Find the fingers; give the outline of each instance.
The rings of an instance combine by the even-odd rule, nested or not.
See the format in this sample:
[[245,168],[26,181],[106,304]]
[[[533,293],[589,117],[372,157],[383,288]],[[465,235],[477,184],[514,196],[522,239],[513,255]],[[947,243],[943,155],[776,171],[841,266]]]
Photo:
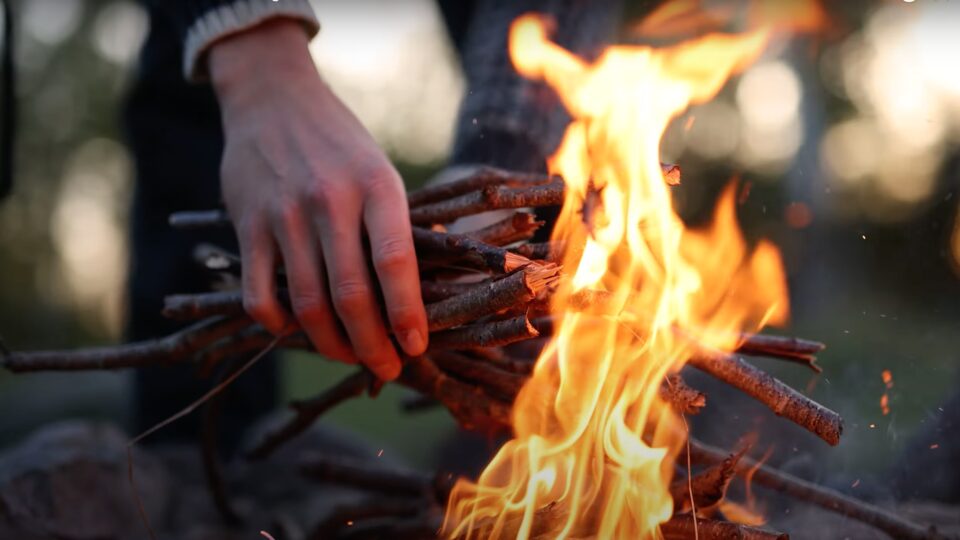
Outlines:
[[400,358],[388,337],[379,311],[373,286],[367,271],[361,240],[361,201],[358,193],[346,190],[340,191],[329,187],[316,195],[317,202],[321,207],[316,214],[333,305],[348,334],[356,358],[383,380],[393,380],[399,375],[401,369]]
[[247,219],[238,224],[237,232],[242,261],[242,285],[245,311],[255,320],[276,336],[283,333],[289,322],[289,316],[277,300],[274,275],[275,251],[272,238],[265,220],[255,219]]
[[422,354],[427,348],[428,331],[426,315],[421,296],[418,269],[405,197],[399,178],[389,178],[373,183],[364,207],[364,220],[370,241],[372,262],[382,290],[387,309],[387,314],[395,335],[401,346],[408,355],[415,356]]
[[316,236],[302,206],[294,203],[283,207],[274,218],[274,230],[283,258],[290,295],[291,307],[300,325],[318,352],[328,357],[349,363],[356,363],[352,351],[339,330],[327,293],[322,258]]

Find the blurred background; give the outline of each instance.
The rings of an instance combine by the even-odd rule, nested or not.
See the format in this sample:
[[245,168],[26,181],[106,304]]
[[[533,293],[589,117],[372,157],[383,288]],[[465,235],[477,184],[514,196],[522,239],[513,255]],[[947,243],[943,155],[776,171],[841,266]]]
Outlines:
[[[762,60],[728,84],[720,97],[677,120],[664,138],[663,158],[684,168],[677,206],[692,223],[708,219],[715,195],[734,176],[741,181],[740,218],[749,238],[769,237],[782,247],[788,264],[794,320],[784,332],[825,342],[830,346],[819,358],[825,373],[817,379],[792,366],[763,361],[762,366],[843,415],[847,426],[839,448],[823,452],[820,475],[843,474],[853,479],[884,475],[913,433],[932,421],[960,378],[960,71],[960,2],[910,1],[827,3],[828,25],[818,36],[775,40]],[[131,1],[14,0],[19,111],[15,190],[0,206],[0,334],[12,349],[68,347],[116,342],[121,336],[128,249],[126,226],[132,184],[131,161],[118,125],[124,99],[148,22],[142,9]],[[443,167],[464,82],[436,6],[428,0],[377,2],[375,18],[368,2],[315,2],[323,29],[311,46],[322,74],[386,149],[412,187]],[[128,422],[129,378],[126,374],[45,374],[16,377],[0,372],[0,448],[54,418],[83,416]],[[407,417],[399,411],[400,390],[390,388],[379,398],[350,401],[324,420],[361,432],[372,444],[422,467],[432,462],[435,447],[455,426],[442,410]],[[293,353],[284,360],[284,394],[290,397],[310,396],[329,384],[342,369]],[[743,429],[770,420],[765,413],[744,409]],[[638,41],[637,27],[625,26],[623,41]],[[919,459],[933,459],[944,450],[932,444]],[[882,379],[884,369],[892,376],[891,388]],[[885,392],[890,404],[885,412],[880,403]],[[789,448],[791,437],[775,443]]]

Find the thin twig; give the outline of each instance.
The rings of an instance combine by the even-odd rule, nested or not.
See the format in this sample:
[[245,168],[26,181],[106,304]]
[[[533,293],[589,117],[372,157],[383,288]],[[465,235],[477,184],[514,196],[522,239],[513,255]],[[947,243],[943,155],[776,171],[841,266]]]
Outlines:
[[531,239],[544,222],[537,220],[534,214],[523,211],[518,211],[497,222],[477,230],[466,232],[464,234],[482,242],[497,246],[502,246]]
[[504,320],[461,326],[456,328],[432,333],[429,340],[431,351],[446,349],[459,349],[497,347],[537,337],[539,334],[525,315]]
[[410,208],[451,198],[491,186],[500,186],[517,187],[525,185],[538,185],[550,182],[559,178],[537,173],[521,173],[490,167],[481,167],[466,177],[444,183],[429,185],[406,194]]
[[[223,404],[223,394],[218,394],[210,399],[204,408],[201,441],[201,456],[207,484],[215,507],[226,525],[233,526],[241,523],[241,519],[231,505],[224,478],[222,464],[220,459],[218,446],[219,432],[218,426]],[[214,386],[221,383],[225,375],[229,372],[229,368],[220,370],[221,374],[214,379]]]
[[553,242],[531,243],[523,244],[514,248],[511,248],[511,252],[529,259],[546,261],[551,262],[561,262],[563,258],[565,250],[565,243],[554,241]]
[[838,445],[843,427],[842,418],[835,412],[806,397],[772,376],[750,364],[737,355],[700,347],[689,360],[689,364],[742,391],[768,407],[776,414],[790,420],[818,436],[831,445]]
[[338,383],[317,396],[308,400],[292,402],[290,406],[295,412],[295,416],[276,430],[266,435],[262,441],[252,450],[246,454],[249,459],[262,459],[267,457],[283,444],[304,432],[321,416],[332,408],[349,399],[360,395],[370,386],[373,380],[373,376],[367,369],[360,369],[343,379]]
[[410,213],[410,221],[417,225],[425,225],[435,223],[448,223],[462,217],[499,209],[516,209],[530,207],[559,206],[564,202],[565,184],[557,179],[546,184],[513,188],[502,186],[490,186],[452,198],[411,208]]
[[431,493],[432,481],[430,477],[414,471],[391,469],[369,463],[320,454],[314,454],[306,457],[300,464],[300,470],[308,477],[318,482],[339,484],[387,495],[415,497]]
[[706,396],[701,392],[693,388],[686,384],[679,374],[671,374],[666,377],[660,386],[659,393],[660,397],[672,407],[676,411],[681,414],[698,414],[706,404]]
[[150,523],[143,502],[136,484],[133,463],[133,447],[142,440],[161,429],[186,416],[208,401],[222,392],[240,376],[252,367],[272,350],[280,340],[279,336],[266,347],[254,356],[220,383],[215,385],[202,396],[175,414],[162,421],[135,437],[127,443],[128,471],[128,480],[138,506],[138,511],[142,521],[151,539],[157,540]]
[[171,227],[179,229],[192,229],[210,227],[223,227],[231,225],[230,217],[225,210],[217,209],[213,210],[187,211],[176,212],[170,215],[168,219],[168,223]]
[[510,405],[487,394],[482,388],[459,381],[445,374],[426,355],[407,359],[400,377],[401,382],[425,395],[432,396],[444,405],[465,428],[482,429],[501,429],[510,427]]
[[341,505],[334,508],[327,517],[317,525],[309,536],[310,540],[328,540],[340,537],[340,532],[346,528],[352,527],[357,521],[378,518],[395,518],[415,516],[423,510],[423,500],[407,500],[383,497],[370,497],[360,501]]
[[452,351],[442,351],[429,354],[432,361],[442,370],[468,382],[475,383],[501,398],[512,402],[527,379],[525,376],[500,369],[494,365],[481,361],[475,360]]
[[498,280],[484,283],[460,295],[426,305],[428,324],[432,331],[455,327],[512,307],[524,305],[536,298],[538,294],[554,284],[558,278],[559,267],[550,264],[544,265],[532,263],[514,273]]
[[726,495],[727,489],[736,471],[736,466],[748,448],[744,446],[741,450],[729,455],[719,462],[711,465],[701,472],[675,482],[670,489],[674,502],[674,511],[676,514],[710,509],[722,501]]
[[[737,473],[744,476],[754,470],[752,480],[759,485],[867,524],[885,532],[894,538],[908,540],[945,540],[947,537],[938,533],[934,527],[925,527],[907,520],[886,509],[852,498],[833,489],[810,482],[761,464],[749,458],[743,458],[736,466]],[[717,463],[726,458],[727,453],[720,449],[691,439],[690,452],[695,462],[704,463]]]
[[413,226],[413,239],[419,261],[448,265],[453,264],[474,269],[499,273],[509,273],[529,263],[529,259],[511,252],[503,248],[480,241],[468,235],[439,232]]
[[660,525],[660,530],[665,540],[688,540],[697,536],[703,540],[789,540],[789,534],[769,531],[735,523],[701,518],[696,518],[690,514],[674,515],[670,520]]
[[216,317],[204,320],[162,338],[112,346],[70,350],[15,352],[0,358],[0,366],[12,372],[102,370],[109,370],[136,367],[159,366],[171,366],[187,360],[197,351],[251,324],[251,320],[244,316],[230,318]]

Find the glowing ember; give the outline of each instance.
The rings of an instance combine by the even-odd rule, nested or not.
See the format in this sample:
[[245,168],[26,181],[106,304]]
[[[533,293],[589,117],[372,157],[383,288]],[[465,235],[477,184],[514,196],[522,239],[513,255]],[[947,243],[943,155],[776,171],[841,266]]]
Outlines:
[[881,397],[880,401],[881,411],[883,415],[888,415],[890,411],[889,404],[889,396],[888,391],[893,388],[893,382],[892,373],[888,370],[882,370],[881,376],[886,389]]
[[[654,538],[674,511],[669,489],[677,456],[686,441],[685,422],[657,396],[663,378],[679,370],[698,346],[734,350],[741,331],[754,332],[767,323],[784,323],[789,309],[779,250],[766,241],[750,249],[740,233],[735,217],[736,189],[732,184],[720,199],[712,224],[705,230],[688,230],[673,209],[671,194],[660,167],[659,143],[667,124],[692,105],[710,100],[731,76],[755,60],[767,42],[770,25],[740,35],[712,34],[662,50],[636,46],[608,48],[595,64],[588,64],[547,39],[547,22],[532,14],[514,22],[510,36],[510,55],[518,71],[528,78],[545,80],[557,91],[573,119],[557,152],[549,160],[550,172],[564,177],[568,193],[553,236],[570,247],[563,263],[570,277],[553,298],[551,309],[560,322],[553,338],[541,354],[533,375],[513,404],[514,437],[500,451],[475,484],[460,480],[449,499],[443,533],[450,537],[509,538],[551,537]],[[569,301],[572,294],[587,289],[607,291],[614,300],[577,312]]]

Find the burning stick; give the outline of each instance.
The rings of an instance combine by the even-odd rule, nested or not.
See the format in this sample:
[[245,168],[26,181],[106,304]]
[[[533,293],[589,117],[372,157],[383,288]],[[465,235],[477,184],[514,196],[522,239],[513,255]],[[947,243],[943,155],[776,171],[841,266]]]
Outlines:
[[838,414],[815,402],[768,374],[735,355],[705,348],[701,349],[689,359],[689,364],[741,390],[770,408],[778,415],[786,418],[815,434],[831,445],[837,445],[842,431],[842,419]]
[[[736,473],[745,476],[753,470],[752,479],[758,484],[791,497],[811,503],[831,511],[857,520],[881,530],[896,539],[915,540],[943,540],[947,537],[940,534],[932,527],[926,528],[902,518],[892,512],[871,504],[850,497],[828,487],[820,486],[761,464],[749,458],[743,458],[735,465]],[[692,462],[714,464],[721,462],[727,458],[727,454],[715,447],[690,439],[690,454]]]
[[773,532],[734,523],[700,518],[695,519],[688,514],[674,516],[660,527],[664,540],[688,540],[694,538],[721,540],[789,540],[789,534]]
[[736,466],[748,448],[745,447],[736,453],[728,456],[721,461],[712,465],[705,470],[689,478],[682,478],[675,481],[670,489],[674,504],[674,513],[684,513],[693,510],[699,511],[713,507],[722,501],[726,495],[727,489],[736,471]]
[[659,395],[664,401],[672,406],[674,410],[682,414],[698,414],[706,404],[706,396],[701,392],[687,385],[679,374],[671,374],[665,378],[660,387]]

